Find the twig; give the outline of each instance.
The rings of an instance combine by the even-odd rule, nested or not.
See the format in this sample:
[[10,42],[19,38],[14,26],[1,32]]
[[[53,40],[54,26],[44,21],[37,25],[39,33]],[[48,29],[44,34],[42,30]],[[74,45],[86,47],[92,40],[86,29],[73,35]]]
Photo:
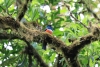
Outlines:
[[85,5],[89,13],[90,12],[93,14],[94,18],[98,20],[99,22],[100,20],[100,19],[97,15],[97,14],[92,11],[84,1],[85,0],[81,0],[81,4],[82,2],[84,6]]
[[32,67],[32,57],[33,55],[35,59],[36,57],[38,64],[42,67],[48,67],[48,65],[43,61],[41,57],[35,49],[28,41],[24,40],[27,44],[26,51],[26,52],[29,56],[29,67]]
[[86,28],[88,29],[88,27],[75,17],[74,18],[73,14],[70,9],[70,6],[68,5],[64,2],[63,1],[64,4],[70,12],[70,16],[76,21],[77,21]]

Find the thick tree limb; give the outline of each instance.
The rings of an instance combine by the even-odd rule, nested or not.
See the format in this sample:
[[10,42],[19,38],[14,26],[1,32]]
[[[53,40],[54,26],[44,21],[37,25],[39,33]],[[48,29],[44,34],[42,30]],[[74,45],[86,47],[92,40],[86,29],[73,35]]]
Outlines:
[[[100,40],[100,27],[96,25],[93,26],[89,29],[91,29],[91,33],[87,35],[82,37],[78,40],[74,41],[69,47],[68,45],[69,49],[70,50],[64,49],[62,47],[62,52],[64,52],[65,58],[66,56],[67,62],[68,60],[69,65],[72,65],[69,67],[74,67],[74,66],[78,67],[82,67],[81,66],[77,59],[77,56],[81,49],[85,47],[83,46],[85,46],[91,43],[92,42],[97,41],[95,40]],[[68,51],[69,52],[65,52],[63,51]]]
[[[14,20],[13,18],[9,17],[4,17],[0,16],[0,27],[1,29],[10,28],[12,31],[11,32],[15,37],[12,38],[16,38],[16,37],[20,39],[22,39],[28,42],[30,42],[34,41],[40,43],[44,41],[44,40],[49,43],[53,45],[50,45],[56,49],[56,50],[60,50],[65,58],[65,59],[67,62],[69,66],[70,67],[74,67],[74,66],[78,67],[82,67],[81,66],[78,61],[77,56],[80,51],[84,46],[89,44],[94,41],[99,40],[100,40],[100,27],[96,25],[92,26],[92,28],[90,28],[91,33],[87,35],[82,37],[78,40],[74,41],[70,46],[68,46],[60,40],[57,38],[47,33],[36,30],[33,30],[28,28],[24,25],[20,23],[19,22]],[[10,37],[10,33],[7,37],[7,35],[2,36],[4,35],[1,33],[0,38],[2,37],[3,38],[8,38]],[[35,53],[34,50],[33,53]]]
[[[29,52],[31,50],[32,53],[32,56],[29,55],[29,62],[31,62],[31,57],[34,56],[37,59],[37,62],[39,62],[40,66],[42,66],[42,67],[48,67],[48,65],[42,60],[41,56],[38,54],[38,52],[33,48],[34,47],[28,44],[28,46],[30,46],[30,47],[26,48],[27,50],[29,50],[29,51],[25,52],[25,53],[31,53]],[[0,39],[8,39],[11,40],[11,39],[21,39],[21,40],[25,40],[18,37],[12,34],[8,34],[5,32],[0,33]],[[29,64],[30,67],[32,64]],[[30,50],[29,49],[30,49]]]

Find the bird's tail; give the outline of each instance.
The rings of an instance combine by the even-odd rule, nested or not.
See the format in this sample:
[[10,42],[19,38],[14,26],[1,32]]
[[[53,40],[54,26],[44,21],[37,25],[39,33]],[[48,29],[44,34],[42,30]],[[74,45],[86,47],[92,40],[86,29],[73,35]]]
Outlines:
[[47,42],[44,41],[42,47],[42,49],[46,50]]

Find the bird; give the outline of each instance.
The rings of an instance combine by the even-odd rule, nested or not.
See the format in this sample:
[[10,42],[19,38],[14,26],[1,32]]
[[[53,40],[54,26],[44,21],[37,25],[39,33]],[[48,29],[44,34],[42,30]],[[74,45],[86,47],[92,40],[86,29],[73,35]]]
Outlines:
[[[45,32],[46,32],[52,35],[53,31],[53,29],[51,25],[47,25],[46,30],[45,28]],[[46,50],[47,42],[44,40],[43,42],[42,49]]]

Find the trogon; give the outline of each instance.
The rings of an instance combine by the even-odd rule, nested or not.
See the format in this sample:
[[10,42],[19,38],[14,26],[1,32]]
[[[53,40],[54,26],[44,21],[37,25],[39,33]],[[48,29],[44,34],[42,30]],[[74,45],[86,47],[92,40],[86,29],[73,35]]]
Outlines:
[[[53,29],[51,25],[47,25],[45,32],[50,33],[48,34],[52,34],[53,33]],[[44,39],[42,49],[46,50],[47,43]]]

